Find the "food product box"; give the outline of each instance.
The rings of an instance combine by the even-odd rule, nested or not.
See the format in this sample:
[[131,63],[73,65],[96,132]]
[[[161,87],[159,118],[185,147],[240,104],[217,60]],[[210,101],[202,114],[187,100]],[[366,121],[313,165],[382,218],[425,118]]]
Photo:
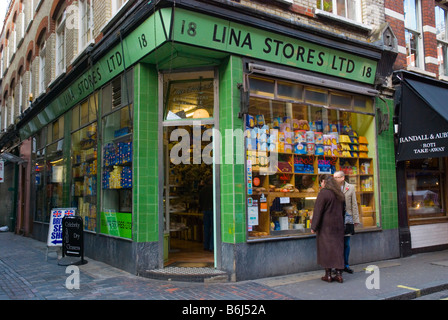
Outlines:
[[306,143],[298,143],[294,145],[294,153],[303,155],[307,153],[306,148]]

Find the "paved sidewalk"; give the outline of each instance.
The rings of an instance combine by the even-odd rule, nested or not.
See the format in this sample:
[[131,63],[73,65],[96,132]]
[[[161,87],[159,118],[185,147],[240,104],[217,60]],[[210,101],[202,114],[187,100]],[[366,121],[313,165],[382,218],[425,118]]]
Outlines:
[[[79,289],[69,287],[74,285],[70,277],[73,273],[66,273],[67,267],[58,265],[56,257],[46,259],[46,243],[7,232],[0,234],[0,300],[250,300],[254,301],[267,300],[352,300],[411,299],[434,292],[448,290],[448,250],[415,255],[410,257],[353,266],[354,274],[343,274],[345,283],[326,283],[320,280],[323,272],[317,271],[248,281],[220,283],[208,283],[165,281],[139,277],[86,257],[87,264],[79,266],[80,276]],[[370,265],[377,266],[368,274],[365,269]]]
[[[66,267],[58,265],[57,258],[49,258],[46,262],[46,243],[7,232],[8,233],[0,233],[0,300],[144,300],[265,300],[290,300],[294,298],[278,292],[269,287],[255,282],[225,283],[216,283],[208,284],[193,282],[179,282],[155,280],[137,276],[86,257],[87,264],[79,266],[80,274],[79,289],[68,289],[66,285],[67,280],[73,273],[66,273]],[[69,286],[75,283],[69,279]]]

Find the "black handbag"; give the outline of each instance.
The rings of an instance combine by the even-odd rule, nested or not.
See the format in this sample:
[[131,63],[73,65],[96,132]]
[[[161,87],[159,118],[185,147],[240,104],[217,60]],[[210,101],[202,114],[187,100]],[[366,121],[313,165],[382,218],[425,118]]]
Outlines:
[[345,211],[344,220],[344,228],[345,226],[344,234],[347,235],[354,235],[355,233],[354,225],[353,221],[353,217],[346,212]]
[[347,235],[354,235],[355,233],[354,224],[348,223],[346,224],[345,225],[345,229],[344,234]]

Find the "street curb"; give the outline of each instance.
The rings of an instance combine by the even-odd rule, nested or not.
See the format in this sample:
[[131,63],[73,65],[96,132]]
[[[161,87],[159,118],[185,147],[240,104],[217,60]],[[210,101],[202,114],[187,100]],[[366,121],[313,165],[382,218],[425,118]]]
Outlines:
[[[422,288],[420,289],[408,291],[404,289],[387,294],[380,299],[382,300],[410,300],[418,298],[422,296],[427,295],[445,290],[448,290],[448,283],[440,281],[442,282],[435,282],[427,284]],[[403,290],[407,291],[403,293]]]

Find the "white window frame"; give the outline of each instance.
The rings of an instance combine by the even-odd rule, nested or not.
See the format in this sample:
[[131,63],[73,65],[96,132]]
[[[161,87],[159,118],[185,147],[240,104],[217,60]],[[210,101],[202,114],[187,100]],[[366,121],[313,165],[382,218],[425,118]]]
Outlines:
[[13,28],[14,26],[13,35],[13,56],[16,52],[17,46],[17,24],[16,26],[17,16],[16,18],[13,22]]
[[19,115],[22,114],[23,110],[23,99],[24,101],[23,92],[23,75],[19,75]]
[[45,78],[46,56],[46,45],[44,40],[40,47],[39,56],[39,93],[45,93],[46,89]]
[[32,67],[30,64],[29,73],[29,95],[27,99],[29,100],[29,104],[30,106],[34,98],[33,93],[33,76]]
[[[408,59],[409,55],[406,52],[407,66],[413,68],[417,68],[423,70],[425,69],[424,58],[423,40],[422,19],[421,0],[403,0],[403,4],[407,1],[415,1],[416,7],[416,21],[415,21],[417,29],[414,29],[406,25],[406,12],[404,13],[405,17],[405,34],[406,48],[407,52],[411,52],[410,44],[407,40],[406,34],[408,33],[414,35],[416,40],[416,51],[415,58],[413,62]],[[405,4],[403,7],[405,11],[406,9]],[[407,62],[409,61],[412,63]]]
[[111,0],[111,6],[112,16],[113,16],[118,13],[121,9],[123,7],[124,7],[129,0]]
[[21,39],[23,39],[25,35],[25,20],[26,22],[25,15],[26,15],[25,10],[25,1],[22,1],[22,5],[21,20]]
[[[436,19],[436,23],[437,51],[437,55],[439,67],[439,77],[448,77],[448,24],[447,26],[448,20],[448,10],[440,6],[435,5],[435,10],[442,10],[444,18],[444,22],[442,25],[446,26],[441,30],[437,29],[437,21]],[[436,18],[437,19],[437,14],[435,14]]]
[[10,45],[9,36],[10,36],[9,34],[6,40],[6,69],[10,68],[9,67],[10,61]]
[[65,30],[66,24],[66,10],[64,9],[61,13],[56,21],[57,26],[56,27],[56,39],[55,43],[56,61],[56,77],[66,72],[66,34]]
[[79,0],[79,52],[82,52],[93,40],[93,10],[91,0]]
[[13,124],[14,122],[14,115],[15,99],[15,88],[11,88],[11,98],[10,113],[11,111],[10,118],[10,124]]
[[3,120],[4,120],[3,123],[3,130],[6,131],[7,125],[7,105],[5,102],[5,105],[3,107],[3,113],[4,111]]
[[[327,0],[317,0],[316,3],[317,9],[323,12],[326,12],[342,18],[358,22],[358,23],[362,23],[362,13],[361,0],[343,0],[344,2],[345,11],[345,15],[342,15],[338,14],[337,10],[338,6],[338,0],[329,0],[332,4],[332,9],[330,10],[325,10],[324,1],[329,1]],[[355,14],[354,12],[355,17],[348,17],[348,12],[349,12],[348,8],[350,3],[352,3],[353,4],[355,9]]]

